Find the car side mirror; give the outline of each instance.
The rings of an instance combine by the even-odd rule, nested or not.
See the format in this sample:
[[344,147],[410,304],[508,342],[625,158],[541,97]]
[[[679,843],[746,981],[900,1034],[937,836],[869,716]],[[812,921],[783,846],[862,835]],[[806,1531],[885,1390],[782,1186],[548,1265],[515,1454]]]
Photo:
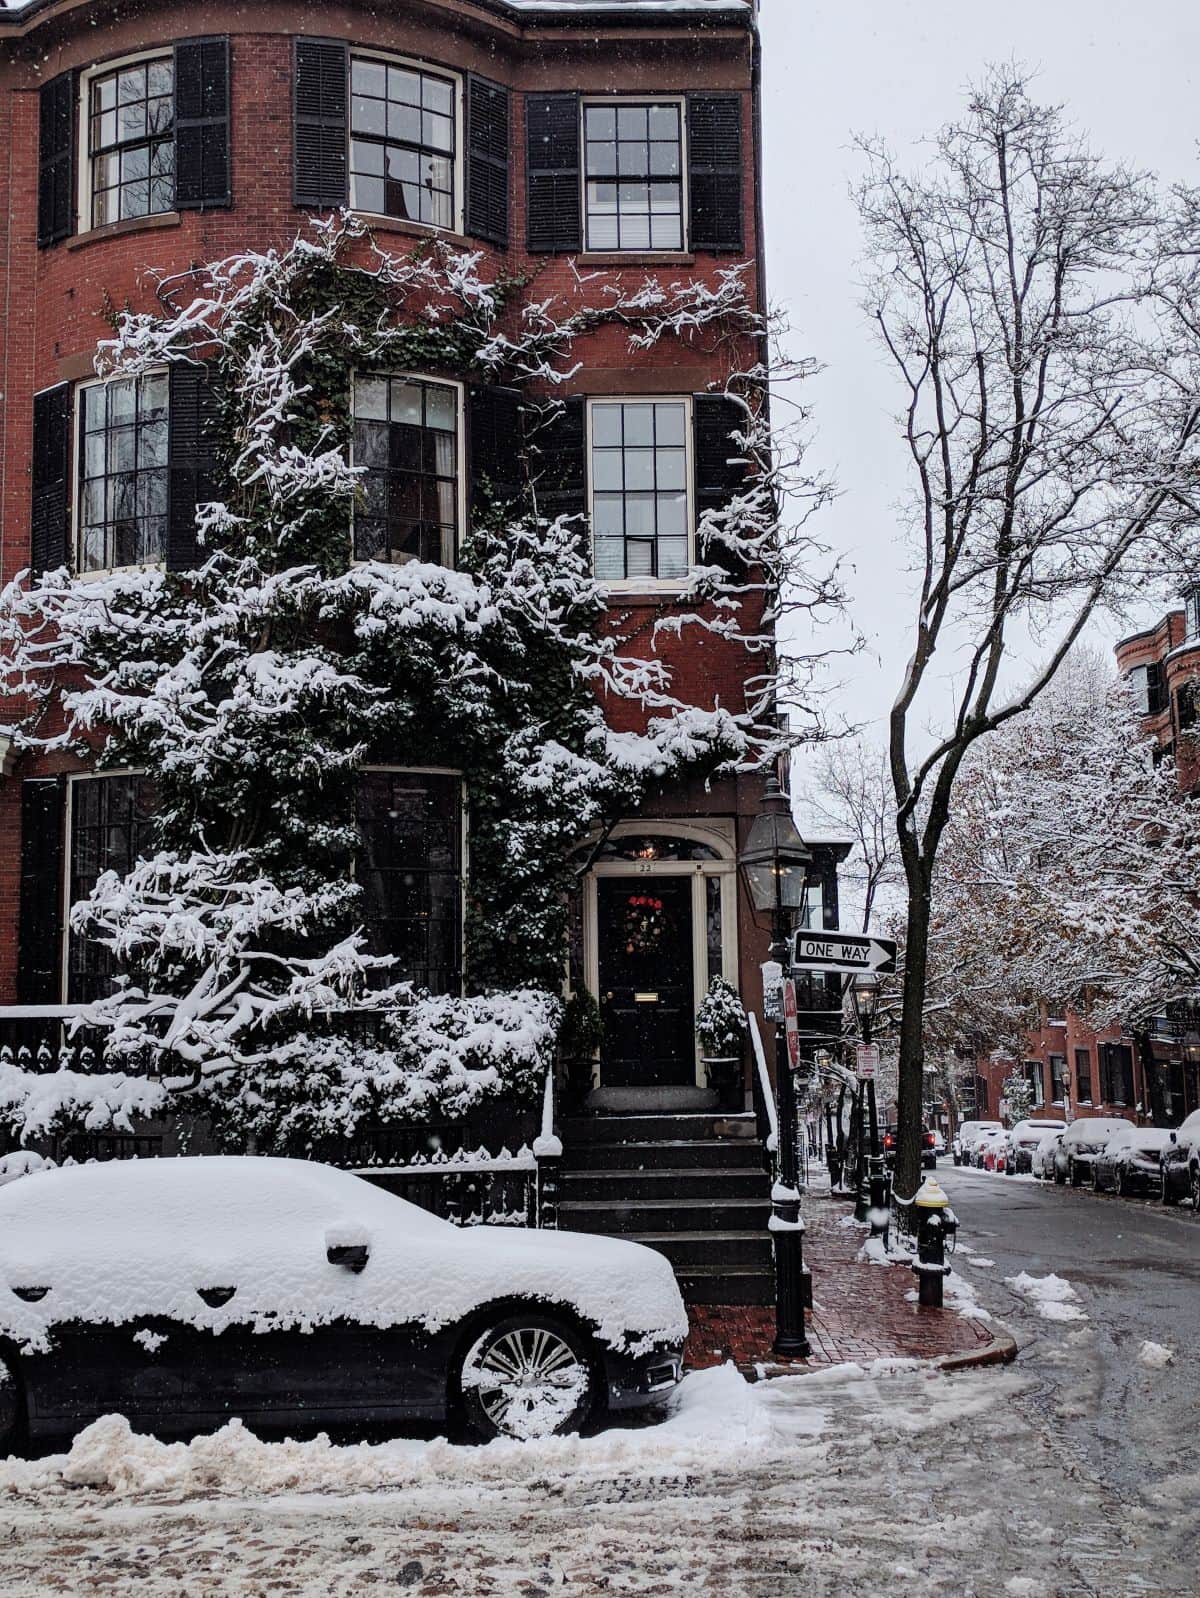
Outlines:
[[365,1228],[355,1223],[342,1223],[327,1229],[325,1237],[327,1259],[330,1264],[341,1266],[356,1274],[361,1273],[367,1265],[370,1254],[369,1238]]
[[1169,1135],[1169,1140],[1171,1144],[1177,1144],[1177,1137],[1175,1132],[1171,1131]]

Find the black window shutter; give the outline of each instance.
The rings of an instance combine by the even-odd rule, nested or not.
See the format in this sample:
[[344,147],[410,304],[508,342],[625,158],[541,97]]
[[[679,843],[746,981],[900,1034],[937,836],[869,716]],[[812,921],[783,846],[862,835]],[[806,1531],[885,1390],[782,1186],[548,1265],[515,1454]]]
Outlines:
[[466,180],[465,227],[468,234],[502,246],[508,243],[509,167],[509,89],[471,73],[467,78],[466,101]]
[[738,96],[697,94],[688,96],[689,244],[692,250],[739,251],[743,248],[742,209],[741,101]]
[[181,41],[174,46],[175,118],[176,153],[175,158],[176,209],[202,209],[213,206],[228,206],[231,201],[230,162],[230,44],[225,36]]
[[192,570],[212,552],[198,548],[195,521],[196,505],[221,497],[216,448],[219,437],[221,398],[219,382],[202,366],[174,365],[169,370],[169,490],[166,565],[170,571]]
[[587,494],[585,400],[580,396],[573,396],[548,409],[532,434],[530,453],[538,513],[549,520],[560,515],[585,515]]
[[294,159],[293,192],[296,205],[320,208],[336,208],[348,204],[348,46],[342,41],[298,37],[294,42]]
[[[519,390],[498,386],[472,388],[469,398],[470,499],[473,515],[490,503],[508,503],[518,498],[521,490],[522,434],[522,396]],[[482,491],[485,481],[490,489],[486,497]]]
[[581,249],[582,239],[580,151],[580,103],[578,93],[525,96],[527,212],[527,248],[532,252],[561,252]]
[[723,508],[742,487],[746,475],[745,454],[731,435],[746,430],[749,418],[743,406],[727,396],[703,393],[693,396],[693,415],[695,454],[695,485],[697,512]]
[[62,777],[26,779],[21,786],[21,850],[17,988],[19,1004],[50,1004],[60,1002],[59,983],[64,883],[64,781]]
[[69,553],[70,501],[69,487],[71,386],[62,384],[34,395],[33,408],[32,512],[31,523],[31,565],[35,576],[68,563]]
[[74,228],[75,212],[75,133],[76,74],[69,71],[44,84],[40,89],[39,126],[38,246],[44,247],[70,235]]

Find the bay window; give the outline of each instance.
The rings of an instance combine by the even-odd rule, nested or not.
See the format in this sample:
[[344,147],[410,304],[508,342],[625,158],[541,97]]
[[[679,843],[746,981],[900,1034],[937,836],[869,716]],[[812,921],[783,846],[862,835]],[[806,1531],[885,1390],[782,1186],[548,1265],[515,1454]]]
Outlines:
[[453,774],[370,768],[359,773],[356,798],[356,822],[360,841],[356,869],[363,892],[363,919],[370,953],[395,956],[398,965],[380,976],[381,983],[407,979],[435,993],[458,993],[462,980],[463,811],[461,780]]
[[458,226],[456,80],[411,64],[352,54],[350,66],[350,203],[354,209],[450,229]]
[[[144,774],[122,773],[72,778],[69,785],[69,838],[67,907],[86,900],[100,877],[109,870],[124,877],[150,845],[149,825],[156,796],[152,780]],[[65,967],[65,1002],[92,1002],[112,992],[116,968],[110,951],[94,939],[68,931]]]
[[172,211],[175,201],[175,93],[173,56],[168,55],[121,64],[89,75],[85,81],[85,135],[88,223],[92,226]]
[[460,392],[457,385],[408,377],[356,375],[353,390],[353,463],[365,469],[360,479],[360,501],[354,516],[354,558],[400,564],[416,559],[449,566],[454,564],[460,521]]
[[77,558],[80,572],[157,562],[163,558],[167,538],[169,382],[165,371],[81,386],[78,403],[78,465]]

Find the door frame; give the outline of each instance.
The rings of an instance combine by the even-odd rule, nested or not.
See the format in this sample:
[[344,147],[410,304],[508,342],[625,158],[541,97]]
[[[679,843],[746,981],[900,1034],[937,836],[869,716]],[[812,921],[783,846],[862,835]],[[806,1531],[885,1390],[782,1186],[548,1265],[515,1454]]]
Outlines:
[[[692,877],[693,1015],[707,991],[709,982],[706,928],[706,882],[711,877],[720,882],[721,924],[721,975],[737,989],[738,983],[737,872],[733,821],[720,818],[691,822],[647,818],[620,823],[611,829],[610,838],[651,835],[681,838],[705,844],[720,856],[708,861],[659,860],[598,862],[589,869],[583,883],[583,973],[589,992],[599,996],[598,878],[603,877],[641,881],[657,876]],[[694,1074],[697,1087],[707,1085],[698,1042],[694,1042]],[[593,1085],[603,1086],[599,1057],[593,1068]]]

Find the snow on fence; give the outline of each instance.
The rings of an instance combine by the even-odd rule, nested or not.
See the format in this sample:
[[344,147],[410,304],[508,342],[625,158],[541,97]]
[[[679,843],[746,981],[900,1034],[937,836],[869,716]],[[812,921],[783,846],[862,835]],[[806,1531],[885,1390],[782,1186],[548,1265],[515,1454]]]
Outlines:
[[446,1155],[440,1151],[428,1156],[417,1156],[404,1164],[360,1166],[354,1170],[357,1175],[457,1225],[499,1225],[534,1227],[539,1225],[539,1161],[527,1144],[514,1153],[503,1147],[497,1155],[483,1148]]

